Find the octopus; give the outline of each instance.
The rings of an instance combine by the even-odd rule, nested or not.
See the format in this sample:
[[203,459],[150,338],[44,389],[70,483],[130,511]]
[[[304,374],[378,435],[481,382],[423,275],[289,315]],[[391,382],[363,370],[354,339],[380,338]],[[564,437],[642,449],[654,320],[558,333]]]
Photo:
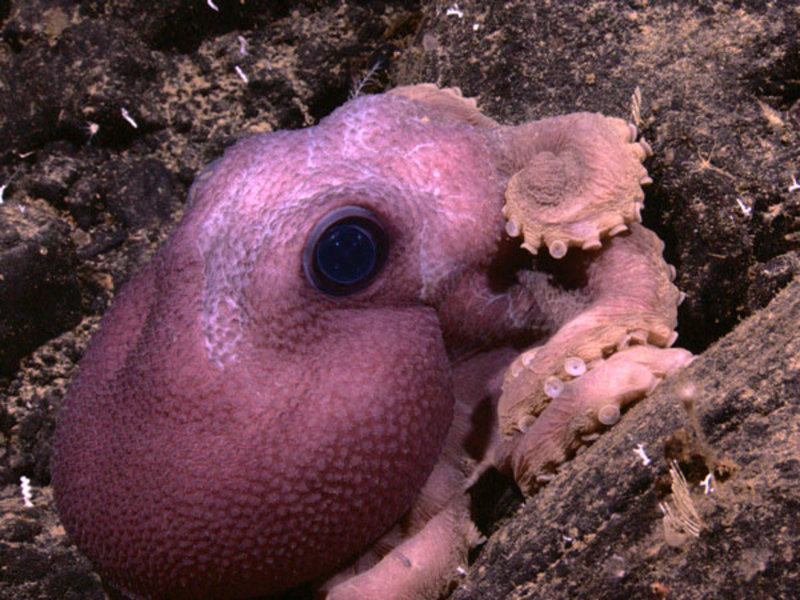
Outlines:
[[457,90],[422,84],[353,99],[311,128],[254,135],[235,144],[198,176],[190,191],[184,216],[159,253],[119,294],[88,348],[62,408],[55,437],[52,478],[57,506],[66,531],[109,585],[131,599],[234,599],[277,594],[305,585],[329,600],[439,598],[448,593],[481,536],[470,516],[469,487],[489,468],[510,475],[525,495],[535,493],[592,435],[616,423],[624,409],[692,359],[689,352],[673,347],[680,294],[658,238],[640,224],[650,149],[630,123],[598,114],[578,113],[514,125],[499,125]]

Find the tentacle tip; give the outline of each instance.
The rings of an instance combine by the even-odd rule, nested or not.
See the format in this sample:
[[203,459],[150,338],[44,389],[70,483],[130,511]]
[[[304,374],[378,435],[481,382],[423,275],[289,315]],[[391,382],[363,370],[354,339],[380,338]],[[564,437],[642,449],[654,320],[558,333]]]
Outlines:
[[558,259],[563,258],[567,253],[568,248],[566,243],[562,240],[554,240],[548,244],[548,250],[550,254],[553,258]]
[[598,412],[598,420],[604,425],[611,426],[619,422],[621,415],[619,407],[613,403],[602,407]]
[[531,352],[525,352],[520,356],[520,360],[522,364],[525,368],[529,368],[533,362],[536,356],[535,350]]
[[686,382],[679,387],[677,391],[677,395],[680,400],[685,403],[689,402],[693,402],[697,399],[698,395],[696,385],[692,382]]
[[513,238],[519,237],[522,232],[520,224],[512,219],[507,222],[505,226],[505,230],[508,235]]
[[582,250],[596,250],[601,248],[602,244],[600,241],[599,237],[595,237],[587,240],[581,246]]
[[642,221],[641,211],[643,210],[644,206],[643,202],[635,202],[634,207],[634,220],[639,223],[643,222]]
[[628,230],[628,226],[624,223],[619,223],[611,228],[608,232],[609,237],[612,237],[616,235],[624,232]]
[[643,149],[646,158],[652,157],[654,153],[650,145],[643,136],[638,142],[639,146]]
[[545,379],[544,386],[544,393],[549,397],[553,399],[557,398],[563,391],[564,387],[564,382],[559,378],[555,376],[551,376]]
[[670,335],[668,337],[666,343],[667,347],[670,347],[674,345],[678,338],[679,333],[678,335],[677,331],[672,331]]
[[565,361],[565,369],[568,374],[574,377],[578,377],[584,374],[587,369],[585,361],[579,357],[568,357]]
[[529,252],[533,255],[539,254],[538,253],[538,248],[534,246],[528,242],[524,242],[521,246],[521,247]]

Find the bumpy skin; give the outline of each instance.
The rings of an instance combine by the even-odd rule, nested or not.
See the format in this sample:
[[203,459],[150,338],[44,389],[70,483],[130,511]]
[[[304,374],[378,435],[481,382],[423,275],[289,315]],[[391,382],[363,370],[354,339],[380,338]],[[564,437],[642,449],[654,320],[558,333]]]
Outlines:
[[[52,479],[64,527],[110,584],[133,598],[240,598],[273,593],[314,580],[333,598],[435,598],[446,591],[478,535],[470,520],[465,490],[478,460],[513,472],[525,491],[532,491],[551,466],[568,457],[582,435],[619,415],[613,410],[646,393],[662,377],[687,362],[689,353],[670,349],[678,297],[656,237],[636,224],[647,148],[622,121],[584,113],[506,128],[486,117],[456,91],[422,85],[353,100],[311,129],[254,136],[237,143],[195,181],[184,219],[152,263],[122,291],[91,344],[64,407],[56,434]],[[334,208],[359,204],[376,214],[390,235],[389,259],[368,288],[348,296],[326,296],[305,278],[301,257],[313,226]],[[534,271],[529,254],[543,244],[562,259],[550,274]],[[541,392],[554,376],[569,381],[554,402]],[[575,357],[588,361],[588,373],[577,377]],[[523,236],[524,248],[505,232]]]

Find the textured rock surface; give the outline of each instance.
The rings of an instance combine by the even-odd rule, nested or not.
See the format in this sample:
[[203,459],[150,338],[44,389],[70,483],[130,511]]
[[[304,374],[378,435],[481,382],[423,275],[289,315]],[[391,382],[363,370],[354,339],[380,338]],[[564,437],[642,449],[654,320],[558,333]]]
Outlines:
[[78,281],[75,271],[77,258],[74,245],[69,236],[69,226],[57,217],[46,203],[28,205],[24,213],[9,205],[0,205],[0,295],[3,303],[0,326],[0,375],[15,373],[20,359],[44,342],[64,330],[75,326],[80,319],[81,299]]
[[[303,126],[328,113],[346,98],[351,80],[381,59],[375,87],[423,81],[460,86],[493,117],[512,122],[583,109],[627,116],[634,87],[642,88],[641,128],[657,154],[647,165],[655,183],[647,189],[645,220],[667,243],[667,257],[678,269],[678,284],[688,295],[680,313],[680,342],[699,353],[770,301],[798,272],[800,245],[800,190],[790,188],[800,173],[800,53],[796,2],[551,2],[370,4],[303,2],[289,15],[264,10],[260,4],[217,0],[219,14],[202,2],[176,2],[172,8],[134,2],[20,0],[0,5],[0,176],[5,210],[45,215],[70,270],[48,273],[66,283],[38,313],[37,322],[57,324],[29,345],[0,345],[0,362],[12,365],[0,378],[0,476],[4,485],[0,529],[0,598],[103,598],[103,593],[89,566],[64,539],[49,502],[49,437],[65,386],[96,319],[117,287],[147,260],[178,215],[187,187],[197,171],[236,138],[250,131]],[[680,381],[626,416],[616,431],[598,441],[522,511],[505,523],[483,552],[459,597],[660,597],[728,597],[732,594],[788,598],[799,577],[796,558],[797,528],[786,516],[797,511],[799,466],[796,421],[799,358],[790,336],[797,322],[797,286],[690,367],[700,425],[696,428],[674,394]],[[700,537],[674,549],[662,544],[658,503],[668,497],[665,456],[679,457],[705,525]],[[23,340],[23,323],[8,317],[5,291],[0,300],[0,330]],[[722,467],[715,494],[702,497],[696,483],[718,462]],[[19,477],[32,479],[34,508],[23,507]],[[641,442],[654,462],[645,468],[631,450]],[[2,218],[0,239],[8,239],[9,222]]]

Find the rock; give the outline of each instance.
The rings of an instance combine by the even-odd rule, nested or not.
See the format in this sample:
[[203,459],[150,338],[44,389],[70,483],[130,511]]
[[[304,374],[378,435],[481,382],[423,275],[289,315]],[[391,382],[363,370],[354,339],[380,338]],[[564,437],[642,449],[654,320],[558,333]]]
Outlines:
[[81,292],[76,273],[77,259],[67,226],[48,210],[32,204],[4,204],[0,205],[0,347],[0,375],[10,375],[16,371],[19,360],[41,344],[62,332],[75,326],[81,319]]
[[52,496],[49,489],[43,490],[33,488],[32,506],[23,508],[20,487],[16,485],[0,489],[0,558],[0,600],[10,600],[28,598],[57,598],[67,600],[102,600],[106,597],[98,577],[91,572],[89,562],[66,539],[62,527],[52,506]]

